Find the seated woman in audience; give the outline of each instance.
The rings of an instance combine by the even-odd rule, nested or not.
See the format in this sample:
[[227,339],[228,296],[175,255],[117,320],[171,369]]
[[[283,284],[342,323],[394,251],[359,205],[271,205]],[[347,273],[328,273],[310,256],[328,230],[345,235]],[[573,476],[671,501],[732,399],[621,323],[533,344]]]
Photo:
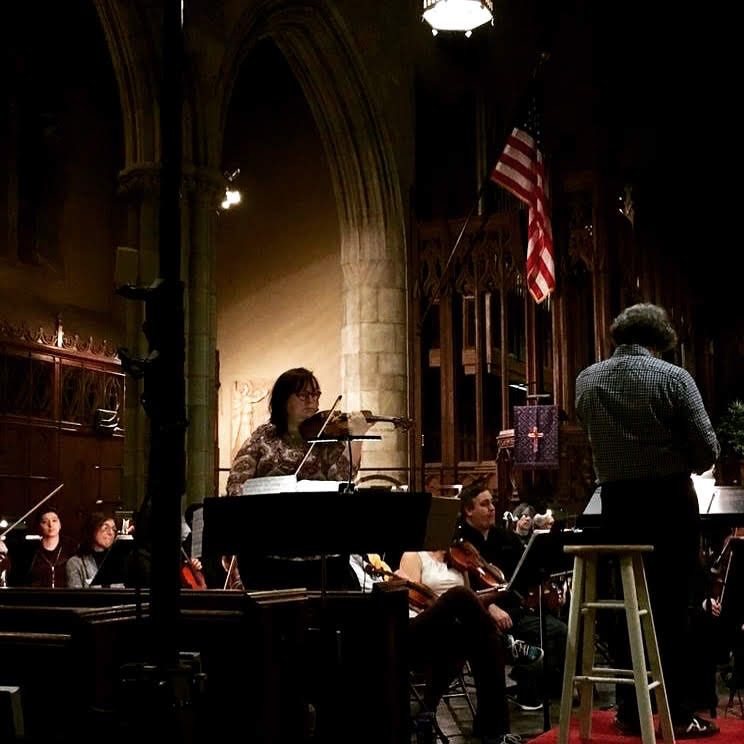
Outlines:
[[113,516],[102,512],[93,512],[88,517],[84,528],[83,541],[77,553],[68,559],[66,568],[67,586],[75,588],[85,588],[89,587],[109,556],[111,547],[116,539],[117,529]]
[[33,553],[23,585],[50,588],[63,587],[67,585],[66,574],[66,566],[68,559],[76,552],[77,544],[73,539],[60,534],[62,525],[56,508],[49,506],[45,506],[35,515],[35,529],[41,537],[40,543]]
[[412,669],[425,672],[427,679],[424,702],[429,711],[435,711],[439,701],[466,661],[470,664],[476,688],[477,708],[474,730],[484,744],[512,744],[520,739],[509,733],[510,725],[505,686],[505,662],[512,664],[538,661],[542,656],[542,651],[502,634],[497,625],[496,605],[483,602],[472,590],[464,586],[465,579],[461,572],[447,564],[445,551],[404,552],[396,575],[429,588],[436,596],[428,607],[419,611],[412,608],[408,641]]

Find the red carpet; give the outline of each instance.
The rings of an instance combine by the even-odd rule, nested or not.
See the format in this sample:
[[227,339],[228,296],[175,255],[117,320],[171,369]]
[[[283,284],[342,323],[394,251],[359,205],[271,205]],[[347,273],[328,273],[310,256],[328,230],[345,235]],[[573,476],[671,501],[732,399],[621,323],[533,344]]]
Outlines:
[[[592,732],[590,741],[596,744],[638,744],[642,741],[640,737],[620,735],[613,727],[614,711],[594,711],[592,719]],[[720,729],[720,733],[711,737],[689,741],[711,742],[709,744],[744,744],[744,720],[731,717],[719,717],[714,720]],[[558,726],[531,740],[529,744],[554,744],[558,739]],[[580,741],[578,731],[578,720],[577,716],[572,716],[571,725],[570,743],[575,744]],[[664,741],[659,737],[658,741]]]

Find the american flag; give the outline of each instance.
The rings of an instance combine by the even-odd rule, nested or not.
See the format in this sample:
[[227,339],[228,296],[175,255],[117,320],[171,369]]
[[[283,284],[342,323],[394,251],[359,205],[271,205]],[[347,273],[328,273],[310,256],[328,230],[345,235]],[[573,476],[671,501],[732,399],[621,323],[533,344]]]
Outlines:
[[490,175],[490,179],[507,189],[528,206],[528,242],[526,268],[528,289],[537,303],[542,302],[555,288],[555,276],[553,242],[550,215],[549,195],[541,144],[540,115],[536,96],[530,95],[524,120],[514,128],[499,159]]

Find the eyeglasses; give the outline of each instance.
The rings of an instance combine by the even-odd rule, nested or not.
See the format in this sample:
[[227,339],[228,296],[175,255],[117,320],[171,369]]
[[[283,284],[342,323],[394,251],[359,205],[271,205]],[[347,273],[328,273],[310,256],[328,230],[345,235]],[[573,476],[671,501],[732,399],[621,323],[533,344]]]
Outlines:
[[319,400],[321,396],[321,391],[302,391],[295,394],[297,398],[304,402]]
[[110,532],[116,535],[118,531],[116,527],[112,525],[107,524],[103,523],[99,528],[98,527],[99,531],[103,531]]

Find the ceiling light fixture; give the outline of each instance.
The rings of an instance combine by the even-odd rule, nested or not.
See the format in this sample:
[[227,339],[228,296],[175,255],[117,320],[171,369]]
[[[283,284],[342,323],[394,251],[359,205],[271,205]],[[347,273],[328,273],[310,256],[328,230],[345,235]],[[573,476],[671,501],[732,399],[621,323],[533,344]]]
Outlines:
[[433,36],[440,31],[458,31],[465,32],[466,37],[470,37],[472,30],[488,22],[493,23],[493,0],[423,0],[423,18],[431,25]]

